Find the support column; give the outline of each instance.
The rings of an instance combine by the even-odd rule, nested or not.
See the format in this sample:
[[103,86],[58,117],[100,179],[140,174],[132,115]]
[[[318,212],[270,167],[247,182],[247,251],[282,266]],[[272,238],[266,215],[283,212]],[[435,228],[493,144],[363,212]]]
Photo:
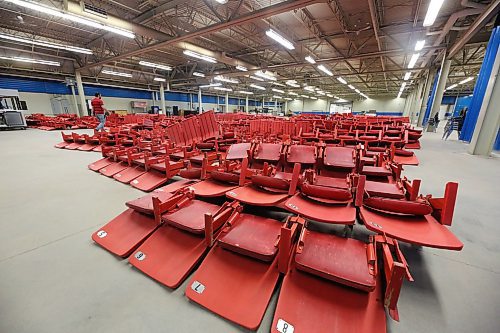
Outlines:
[[422,100],[422,104],[419,110],[419,114],[417,124],[420,128],[423,124],[423,122],[425,114],[425,109],[426,109],[429,98],[429,96],[432,86],[436,72],[435,69],[431,69],[428,74],[427,80],[425,85],[424,92]]
[[249,113],[249,100],[248,95],[246,95],[245,104],[245,112],[248,113]]
[[265,99],[263,96],[262,101],[262,111],[263,113],[265,103]]
[[406,98],[405,105],[403,111],[403,116],[409,116],[411,105],[413,104],[415,96],[415,91],[412,91],[408,97]]
[[166,82],[167,86],[166,87],[167,91],[168,91],[172,90],[170,88],[170,82],[168,81]]
[[415,97],[414,102],[409,111],[410,121],[411,124],[413,124],[415,119],[417,110],[420,110],[422,103],[422,90],[424,87],[424,82],[420,81],[418,85],[415,93]]
[[160,82],[160,106],[162,110],[163,114],[167,115],[166,108],[165,98],[164,83],[162,82]]
[[498,107],[500,104],[500,82],[499,78],[500,70],[500,48],[497,52],[496,57],[486,89],[481,107],[474,130],[468,153],[475,155],[489,156],[491,152],[500,127],[500,108]]
[[288,100],[285,100],[285,103],[283,112],[285,116],[287,115],[288,111]]
[[201,88],[199,88],[198,93],[198,106],[199,108],[198,113],[202,113],[203,108],[202,99],[202,93]]
[[76,80],[77,84],[78,95],[79,95],[80,108],[78,112],[79,116],[83,116],[87,115],[87,107],[86,103],[84,90],[80,71],[75,71]]
[[225,98],[225,108],[226,108],[225,112],[228,113],[229,113],[229,95],[230,94],[226,93]]
[[72,83],[70,86],[71,88],[72,96],[71,100],[72,99],[73,108],[74,108],[76,114],[78,115],[79,113],[78,105],[76,97],[74,85]]
[[[439,111],[444,93],[446,86],[447,79],[449,72],[451,64],[451,60],[446,60],[446,55],[445,53],[439,76],[438,83],[435,95],[432,104],[431,112],[428,119],[432,119]],[[432,131],[432,128],[428,128],[428,131]]]

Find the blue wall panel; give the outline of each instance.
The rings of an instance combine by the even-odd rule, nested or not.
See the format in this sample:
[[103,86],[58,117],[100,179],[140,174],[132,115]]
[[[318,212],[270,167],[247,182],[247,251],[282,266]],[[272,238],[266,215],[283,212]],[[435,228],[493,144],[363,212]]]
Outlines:
[[84,85],[84,91],[86,96],[94,96],[95,93],[99,92],[104,97],[132,98],[135,99],[152,99],[152,92],[147,91],[119,88],[100,86]]
[[70,88],[63,82],[47,80],[42,80],[27,78],[20,77],[0,76],[0,88],[7,89],[15,89],[22,92],[44,93],[51,94],[70,94],[71,92]]
[[433,100],[434,100],[438,84],[439,75],[436,75],[434,81],[432,90],[431,94],[428,99],[427,106],[422,124],[425,125],[427,122],[429,118],[431,111]]
[[484,97],[490,77],[500,43],[500,27],[496,27],[492,32],[486,51],[482,66],[475,86],[471,103],[465,119],[462,131],[461,130],[460,140],[470,142],[472,138]]
[[459,116],[461,110],[465,108],[465,107],[469,108],[472,100],[472,97],[466,96],[464,97],[459,97],[456,102],[453,114],[454,117]]

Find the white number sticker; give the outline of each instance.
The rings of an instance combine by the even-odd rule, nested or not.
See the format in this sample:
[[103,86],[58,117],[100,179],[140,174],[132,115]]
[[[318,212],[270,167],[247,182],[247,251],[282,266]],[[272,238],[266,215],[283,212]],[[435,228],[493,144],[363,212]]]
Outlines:
[[119,173],[115,175],[117,178],[120,178],[122,175]]
[[133,184],[137,184],[140,182],[137,180],[133,180],[132,182]]
[[194,281],[191,286],[191,289],[200,294],[202,294],[205,289],[205,286],[199,282],[198,281]]
[[293,333],[294,331],[294,326],[288,323],[282,319],[279,319],[277,323],[277,330],[281,333]]
[[228,195],[236,197],[237,195],[235,192],[231,191],[230,191],[226,193],[228,194]]
[[292,209],[299,210],[299,209],[296,205],[290,203],[288,204],[290,208],[291,206]]
[[102,171],[105,172],[106,172],[106,168],[103,168]]
[[97,236],[100,238],[103,238],[107,236],[107,232],[103,230],[101,230],[97,232]]
[[145,259],[146,257],[146,256],[143,252],[139,251],[134,254],[136,255],[134,255],[137,260],[141,261]]

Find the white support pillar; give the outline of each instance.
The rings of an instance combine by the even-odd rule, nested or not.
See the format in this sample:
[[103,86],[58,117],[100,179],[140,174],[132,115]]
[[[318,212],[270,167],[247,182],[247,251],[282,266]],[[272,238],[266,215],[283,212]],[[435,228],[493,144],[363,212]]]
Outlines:
[[245,112],[248,113],[249,113],[249,100],[248,95],[246,95],[245,104]]
[[416,114],[417,110],[420,110],[422,103],[422,91],[424,87],[424,82],[420,81],[416,89],[414,102],[411,107],[409,111],[410,121],[411,124],[413,124],[416,118]]
[[167,91],[168,91],[172,90],[170,88],[170,82],[168,81],[166,82],[167,86],[166,87]]
[[[446,85],[447,80],[451,64],[451,60],[446,60],[446,55],[445,53],[439,76],[438,83],[433,101],[432,102],[432,106],[430,114],[429,119],[433,118],[439,112]],[[434,129],[428,126],[428,131],[432,131]]]
[[199,108],[198,113],[202,113],[203,108],[202,99],[202,93],[201,88],[199,88],[198,93],[198,106]]
[[230,94],[226,93],[225,98],[225,110],[226,108],[225,112],[228,113],[229,113],[229,95]]
[[79,98],[80,104],[80,111],[78,112],[79,116],[83,116],[87,115],[87,108],[84,90],[80,71],[76,71],[75,73]]
[[155,101],[156,103],[156,92],[154,91],[151,92],[152,100],[152,105],[154,106],[156,105]]
[[163,82],[160,82],[160,106],[163,113],[164,114],[166,115],[167,114],[166,110],[165,95],[164,86]]
[[284,111],[283,109],[283,114],[286,116],[288,112],[288,100],[285,100]]
[[71,101],[72,99],[73,109],[74,107],[75,114],[79,115],[78,103],[77,102],[75,91],[74,85],[72,84],[70,85],[71,89],[72,95]]
[[435,69],[431,69],[428,74],[427,80],[425,85],[423,97],[421,106],[419,110],[419,114],[418,119],[417,126],[421,127],[423,125],[423,121],[425,113],[427,106],[429,95],[432,88],[432,87],[436,73]]
[[497,52],[496,57],[485,93],[472,138],[468,152],[474,155],[490,156],[495,140],[499,130],[500,122],[500,108],[498,107],[500,104],[500,82],[499,78],[500,72],[500,48]]
[[265,99],[263,96],[262,101],[262,114],[264,111],[265,103]]

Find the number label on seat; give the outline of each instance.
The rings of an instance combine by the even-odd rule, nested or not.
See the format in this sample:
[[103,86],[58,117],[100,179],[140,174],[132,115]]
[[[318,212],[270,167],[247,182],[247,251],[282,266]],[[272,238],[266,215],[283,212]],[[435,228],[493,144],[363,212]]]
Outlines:
[[293,333],[294,331],[294,326],[288,323],[282,319],[279,319],[277,323],[277,330],[281,333]]
[[133,184],[137,184],[140,182],[137,180],[133,180],[132,182]]
[[97,236],[100,238],[103,238],[107,236],[107,232],[103,230],[101,230],[97,232]]
[[194,281],[191,286],[191,289],[198,293],[198,294],[202,294],[205,289],[205,286],[199,282],[198,281]]
[[145,259],[146,257],[146,256],[143,252],[139,251],[137,252],[136,252],[134,256],[137,260],[141,261]]

